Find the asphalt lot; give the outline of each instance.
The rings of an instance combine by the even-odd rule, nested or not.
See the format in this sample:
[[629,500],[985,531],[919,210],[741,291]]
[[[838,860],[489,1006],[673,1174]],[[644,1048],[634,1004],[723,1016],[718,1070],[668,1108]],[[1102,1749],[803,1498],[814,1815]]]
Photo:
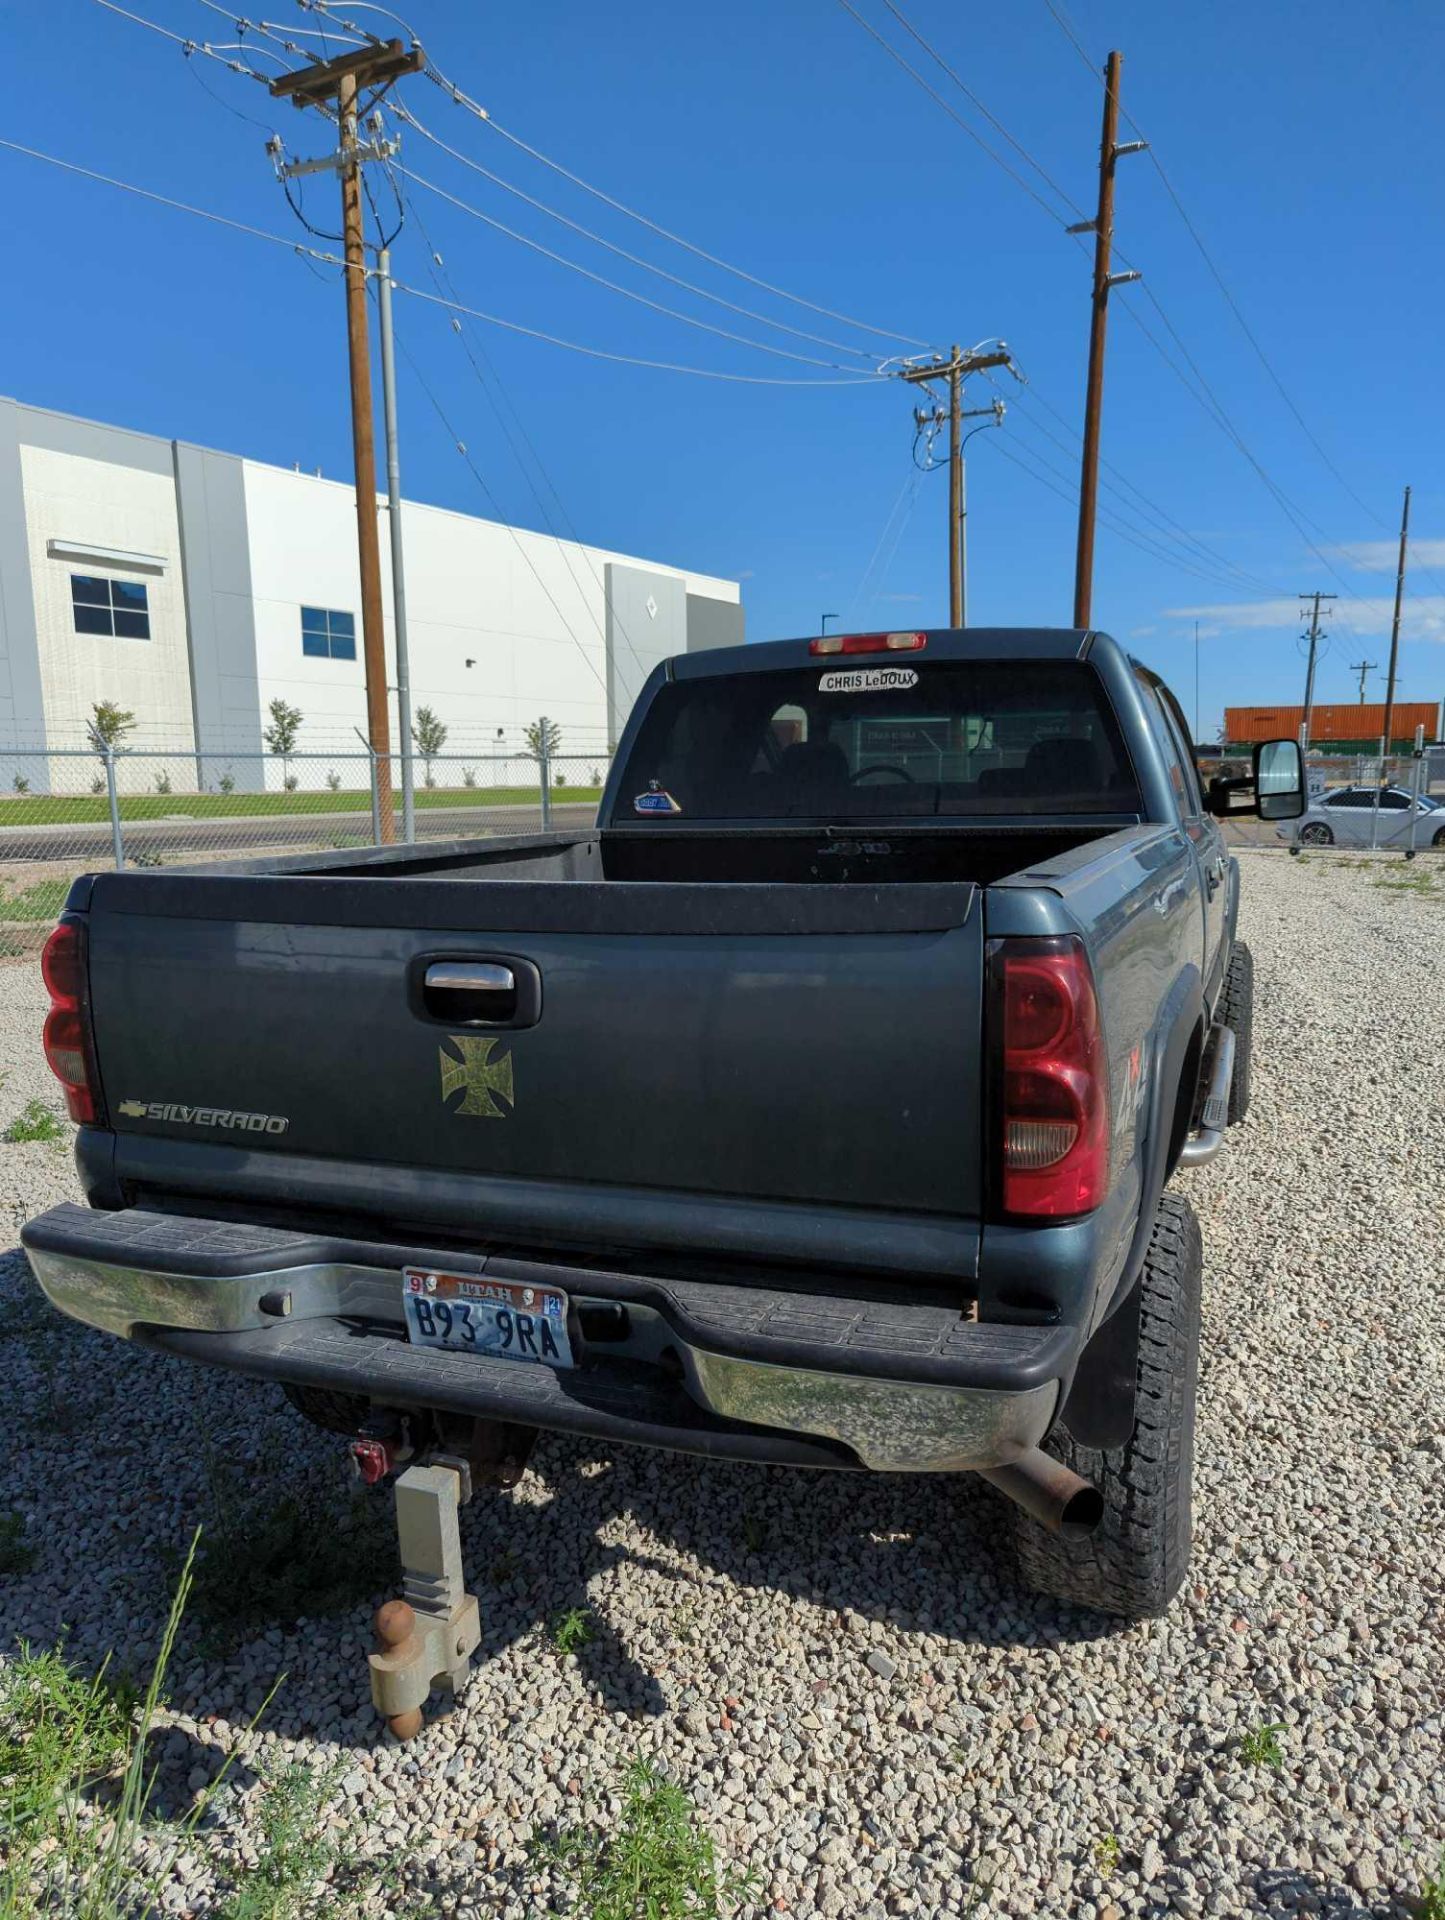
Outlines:
[[[341,1769],[327,1820],[349,1823],[366,1858],[411,1857],[403,1881],[433,1911],[521,1920],[556,1910],[558,1880],[532,1851],[538,1834],[579,1812],[613,1824],[628,1763],[653,1758],[684,1788],[726,1861],[757,1870],[747,1914],[1069,1916],[1069,1920],[1314,1914],[1361,1920],[1407,1915],[1445,1841],[1445,1088],[1440,1038],[1445,986],[1445,873],[1344,859],[1245,856],[1244,930],[1258,963],[1254,1107],[1218,1161],[1180,1180],[1204,1224],[1206,1313],[1193,1578],[1166,1620],[1123,1630],[1017,1592],[1001,1564],[1007,1519],[989,1491],[969,1481],[807,1476],[544,1440],[516,1492],[480,1496],[462,1518],[468,1577],[482,1604],[484,1657],[464,1698],[404,1750],[377,1734],[363,1665],[374,1593],[319,1621],[277,1619],[222,1655],[184,1639],[170,1689],[161,1788],[177,1806],[232,1745],[245,1756],[221,1832],[177,1873],[168,1909],[207,1915],[216,1860],[255,1846],[256,1777],[283,1755]],[[32,1570],[0,1581],[0,1657],[19,1637],[145,1668],[159,1633],[176,1558],[198,1520],[213,1525],[216,1461],[250,1475],[259,1501],[309,1472],[342,1475],[341,1446],[305,1426],[273,1392],[169,1362],[59,1321],[0,1339],[0,1372],[13,1421],[3,1495],[37,1548]],[[44,999],[31,965],[0,965],[0,1132],[33,1097],[58,1106],[36,1046]],[[63,1146],[0,1144],[0,1196],[11,1245],[23,1219],[77,1190]],[[22,1260],[0,1261],[0,1311],[12,1329],[33,1297]],[[565,1655],[550,1629],[571,1607],[586,1609],[593,1638]],[[1251,1734],[1275,1727],[1280,1763],[1249,1759]],[[279,1674],[286,1675],[256,1735],[239,1732]]]

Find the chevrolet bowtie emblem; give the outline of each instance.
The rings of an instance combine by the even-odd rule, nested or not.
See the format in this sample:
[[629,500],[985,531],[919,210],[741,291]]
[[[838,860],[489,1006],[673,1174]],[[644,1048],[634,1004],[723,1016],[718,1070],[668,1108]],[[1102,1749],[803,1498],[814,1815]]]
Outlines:
[[443,1047],[439,1049],[442,1096],[444,1102],[459,1091],[464,1095],[460,1104],[450,1111],[465,1116],[503,1118],[515,1105],[512,1053],[493,1059],[493,1053],[500,1043],[497,1039],[472,1035],[450,1035],[449,1042],[462,1055],[459,1061]]

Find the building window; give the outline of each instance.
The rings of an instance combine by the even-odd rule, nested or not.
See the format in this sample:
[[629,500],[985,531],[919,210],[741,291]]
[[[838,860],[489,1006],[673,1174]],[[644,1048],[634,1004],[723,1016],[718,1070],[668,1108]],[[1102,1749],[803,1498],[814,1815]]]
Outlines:
[[145,640],[151,638],[146,584],[91,576],[71,575],[71,585],[74,625],[76,632]]
[[351,613],[307,607],[301,607],[302,648],[305,656],[346,660],[356,660],[355,620]]

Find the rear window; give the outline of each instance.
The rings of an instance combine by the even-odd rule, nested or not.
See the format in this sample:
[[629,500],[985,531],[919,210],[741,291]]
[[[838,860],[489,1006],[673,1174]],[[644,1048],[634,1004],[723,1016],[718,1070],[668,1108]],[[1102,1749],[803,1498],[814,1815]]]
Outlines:
[[658,691],[627,762],[613,820],[866,819],[1142,811],[1138,788],[1118,728],[1093,669],[1082,663],[842,661],[835,658],[804,668],[674,682]]

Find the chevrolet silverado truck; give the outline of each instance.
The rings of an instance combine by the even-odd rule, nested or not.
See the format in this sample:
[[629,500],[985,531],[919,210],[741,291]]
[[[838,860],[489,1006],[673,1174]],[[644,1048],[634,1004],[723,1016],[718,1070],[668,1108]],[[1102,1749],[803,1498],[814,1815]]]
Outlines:
[[151,1349],[279,1384],[305,1416],[358,1439],[373,1472],[440,1447],[516,1472],[540,1429],[797,1468],[980,1474],[1013,1500],[1019,1571],[1037,1590],[1127,1618],[1162,1612],[1186,1574],[1201,1275],[1200,1230],[1170,1176],[1213,1155],[1249,1100],[1252,962],[1235,935],[1240,879],[1214,816],[1296,817],[1305,801],[1296,744],[1257,747],[1252,779],[1199,784],[1181,707],[1156,675],[1097,632],[976,629],[832,636],[686,655],[655,669],[626,725],[593,829],[81,877],[46,949],[46,1053],[69,1098],[87,1207],[61,1205],[22,1234],[39,1285],[62,1312]]

